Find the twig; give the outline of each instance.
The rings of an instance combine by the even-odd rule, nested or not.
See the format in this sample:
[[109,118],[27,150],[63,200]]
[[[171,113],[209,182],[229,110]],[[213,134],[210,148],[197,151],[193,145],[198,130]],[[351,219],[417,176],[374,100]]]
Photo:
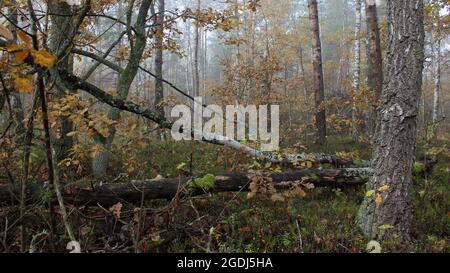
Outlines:
[[299,226],[298,220],[297,219],[295,220],[298,233],[299,241],[299,249],[300,253],[304,253],[303,244],[301,233]]

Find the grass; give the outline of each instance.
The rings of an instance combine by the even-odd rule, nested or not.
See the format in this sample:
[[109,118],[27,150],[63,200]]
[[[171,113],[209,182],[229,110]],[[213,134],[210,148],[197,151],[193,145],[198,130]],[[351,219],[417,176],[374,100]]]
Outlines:
[[[355,218],[365,191],[363,186],[343,189],[321,188],[309,190],[305,197],[285,202],[275,202],[263,196],[248,199],[246,193],[226,193],[197,198],[181,206],[174,215],[173,222],[181,225],[194,221],[194,231],[185,231],[190,235],[177,237],[164,249],[156,248],[151,251],[188,252],[204,252],[208,245],[210,250],[221,252],[311,252],[315,253],[326,252],[366,252],[367,241],[357,227]],[[437,154],[439,161],[430,177],[425,179],[418,173],[414,178],[414,189],[412,195],[412,204],[414,215],[412,226],[412,242],[406,246],[394,241],[384,243],[383,248],[384,252],[450,252],[449,238],[450,224],[450,155],[444,151]],[[370,159],[370,151],[366,144],[354,143],[348,139],[337,138],[329,140],[329,146],[317,151],[331,153],[341,152],[356,155],[362,159]],[[211,160],[214,156],[203,151],[199,153]],[[419,148],[417,154],[424,153],[425,149]],[[210,166],[200,165],[205,170],[210,170]],[[222,169],[215,166],[217,170]]]
[[[83,249],[104,249],[108,252],[108,246],[119,245],[126,248],[139,246],[143,252],[203,252],[207,251],[226,252],[276,252],[287,253],[310,252],[314,253],[335,252],[345,253],[366,252],[367,241],[357,227],[355,218],[365,191],[364,187],[346,188],[320,188],[308,190],[305,197],[275,202],[269,197],[257,195],[249,200],[246,193],[224,193],[190,198],[177,204],[162,200],[149,201],[145,204],[147,209],[144,215],[139,208],[124,204],[120,221],[115,221],[107,209],[93,208],[72,208],[71,219]],[[122,173],[129,173],[131,179],[149,178],[159,175],[170,177],[185,175],[190,168],[199,178],[208,173],[233,172],[247,171],[250,165],[255,164],[253,160],[242,156],[240,152],[221,147],[192,142],[149,141],[137,148],[136,143],[126,146],[127,139],[118,137],[118,142],[112,153],[112,166],[108,172],[111,179]],[[427,145],[418,146],[417,158],[427,155],[436,157],[438,162],[430,176],[425,179],[420,173],[422,167],[417,166],[412,195],[412,205],[414,216],[412,226],[412,243],[405,245],[393,241],[382,244],[382,252],[450,252],[449,234],[450,230],[450,155],[447,148],[450,142],[440,142],[433,146]],[[370,159],[370,146],[365,143],[354,143],[350,138],[330,137],[326,147],[307,146],[309,152],[336,153],[358,159]],[[40,218],[32,221],[43,224],[30,227],[29,234],[34,234],[45,228],[44,222]],[[60,250],[64,251],[66,239],[60,237]],[[136,242],[135,236],[138,226],[141,235]],[[58,228],[58,234],[65,234],[61,224]],[[40,214],[48,215],[43,207]],[[17,240],[11,247],[18,247]],[[12,233],[10,238],[19,238]],[[40,248],[49,248],[47,243]],[[130,165],[134,170],[129,172]]]

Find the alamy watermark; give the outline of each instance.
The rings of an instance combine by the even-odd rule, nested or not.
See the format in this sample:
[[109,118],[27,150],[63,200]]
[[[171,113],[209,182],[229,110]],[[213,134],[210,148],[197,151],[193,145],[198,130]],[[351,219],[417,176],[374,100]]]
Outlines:
[[193,140],[226,141],[233,140],[240,141],[247,140],[259,142],[261,151],[274,151],[279,149],[279,105],[249,105],[245,106],[241,105],[227,105],[224,112],[221,106],[217,105],[209,105],[204,108],[202,97],[195,97],[193,111],[186,105],[177,105],[172,108],[171,113],[171,118],[177,118],[173,125],[171,132],[172,138],[177,141],[184,140]]

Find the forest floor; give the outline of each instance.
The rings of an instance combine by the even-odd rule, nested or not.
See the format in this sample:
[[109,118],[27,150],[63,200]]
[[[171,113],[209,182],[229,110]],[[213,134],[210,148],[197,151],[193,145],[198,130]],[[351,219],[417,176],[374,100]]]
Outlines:
[[[357,227],[356,216],[365,192],[365,187],[359,186],[350,188],[317,188],[309,190],[304,197],[282,202],[275,202],[270,198],[259,196],[249,199],[246,193],[225,193],[207,197],[196,198],[185,204],[176,214],[174,222],[190,224],[185,233],[193,232],[186,237],[181,235],[171,242],[165,251],[172,252],[204,252],[209,246],[211,251],[228,252],[308,252],[318,253],[331,252],[366,252],[367,241]],[[432,147],[426,146],[419,146],[417,158],[421,158],[425,154],[437,157],[438,161],[429,177],[423,177],[423,166],[419,161],[415,165],[414,173],[413,206],[412,242],[406,245],[393,241],[384,243],[382,252],[450,252],[450,155],[447,148],[449,143],[440,143]],[[371,150],[366,143],[356,144],[348,139],[337,138],[329,141],[328,147],[322,148],[310,146],[308,150],[350,157],[354,159],[370,159]],[[213,226],[214,230],[212,235],[207,234]]]
[[[96,207],[68,207],[71,221],[83,251],[92,252],[277,252],[289,253],[310,252],[316,253],[333,252],[366,252],[367,241],[356,226],[356,217],[360,203],[366,193],[363,185],[347,188],[316,188],[308,190],[300,197],[277,200],[264,195],[257,195],[250,199],[246,192],[236,193],[232,192],[200,196],[169,201],[163,200],[148,201],[138,206],[130,204],[119,204],[110,208]],[[419,162],[415,163],[414,174],[412,241],[406,245],[393,241],[382,244],[382,252],[450,252],[450,154],[448,149],[450,142],[440,142],[433,146],[419,145],[417,159],[426,154],[437,158],[438,162],[427,177],[423,175],[423,165]],[[109,174],[112,179],[122,173],[133,170],[131,160],[144,163],[129,177],[138,179],[153,177],[158,174],[168,178],[183,175],[180,166],[191,166],[195,173],[245,172],[249,169],[264,168],[261,163],[249,158],[243,158],[239,152],[211,145],[199,144],[186,145],[182,143],[160,141],[145,145],[133,153],[123,148],[114,152],[113,165]],[[324,148],[309,146],[307,152],[318,151],[354,159],[370,159],[370,146],[363,143],[355,143],[346,138],[329,139],[329,144]],[[43,221],[48,213],[43,205],[41,208],[29,208],[29,223],[27,231],[30,237],[48,229],[48,221]],[[20,242],[19,229],[10,227],[11,231],[3,241],[2,251],[17,251]],[[59,242],[56,247],[63,252],[67,241],[62,223],[58,222],[57,231]],[[33,247],[39,251],[48,251],[49,245],[45,239],[35,238]],[[0,213],[7,215],[13,220],[17,212],[14,208],[9,214],[7,208],[1,208]],[[0,220],[0,228],[4,228],[5,222]]]

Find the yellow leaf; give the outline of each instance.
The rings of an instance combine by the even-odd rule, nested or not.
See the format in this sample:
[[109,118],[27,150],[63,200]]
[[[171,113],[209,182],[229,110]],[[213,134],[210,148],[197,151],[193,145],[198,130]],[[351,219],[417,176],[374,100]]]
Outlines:
[[375,201],[376,205],[380,205],[382,203],[383,199],[381,195],[382,194],[377,193],[376,196]]
[[368,192],[367,190],[366,197],[370,197],[376,192],[373,190],[369,190]]
[[56,58],[44,49],[40,49],[39,51],[35,50],[32,51],[32,54],[35,59],[35,63],[43,67],[47,68],[51,68],[54,64],[56,60]]
[[386,185],[383,186],[378,189],[379,192],[383,192],[389,189],[390,187],[390,186],[386,184]]
[[18,76],[14,76],[14,84],[17,89],[22,92],[29,93],[33,91],[34,90],[34,86],[32,82],[31,78],[20,77]]
[[14,39],[13,35],[9,29],[5,27],[0,25],[0,36],[1,36],[7,39],[8,40],[12,40]]
[[14,52],[23,50],[23,47],[21,45],[15,44],[13,44],[6,47],[6,48],[9,53],[14,53]]
[[76,132],[74,131],[67,133],[66,136],[71,137],[76,135]]

